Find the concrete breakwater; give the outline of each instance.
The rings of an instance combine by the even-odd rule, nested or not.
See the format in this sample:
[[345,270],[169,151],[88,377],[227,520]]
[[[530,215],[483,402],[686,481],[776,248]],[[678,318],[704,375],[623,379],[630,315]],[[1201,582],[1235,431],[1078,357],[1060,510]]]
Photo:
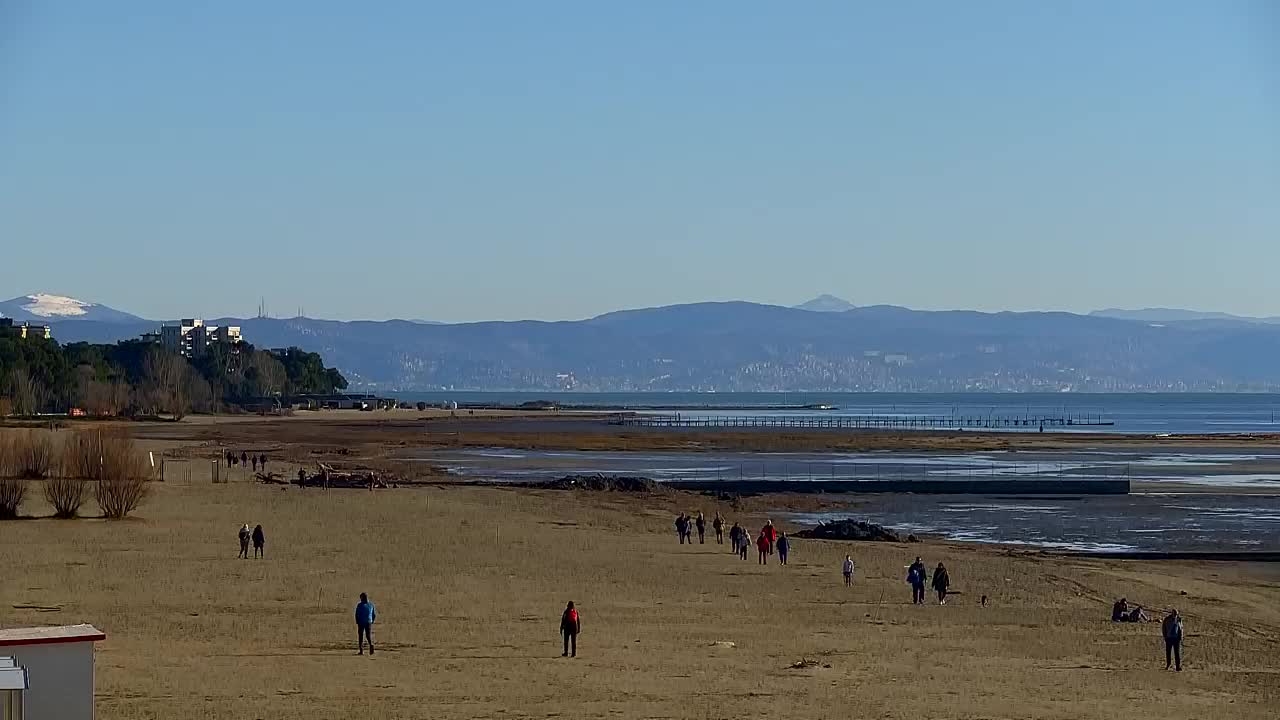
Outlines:
[[722,479],[669,480],[664,483],[673,488],[695,491],[710,491],[743,494],[756,494],[786,492],[809,493],[902,493],[956,495],[974,494],[981,495],[1126,495],[1131,491],[1128,477],[1091,479],[1057,478],[1015,479],[1011,478],[958,478],[941,480],[921,478],[906,479],[866,480],[851,479],[799,481],[744,479]]

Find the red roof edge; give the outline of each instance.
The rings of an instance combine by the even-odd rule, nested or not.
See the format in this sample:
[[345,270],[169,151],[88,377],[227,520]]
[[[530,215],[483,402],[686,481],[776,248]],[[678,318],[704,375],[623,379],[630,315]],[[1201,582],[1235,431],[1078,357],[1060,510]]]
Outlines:
[[88,634],[80,636],[66,637],[53,637],[22,639],[0,639],[0,647],[70,643],[81,642],[98,642],[106,639],[106,635],[102,632],[97,634]]

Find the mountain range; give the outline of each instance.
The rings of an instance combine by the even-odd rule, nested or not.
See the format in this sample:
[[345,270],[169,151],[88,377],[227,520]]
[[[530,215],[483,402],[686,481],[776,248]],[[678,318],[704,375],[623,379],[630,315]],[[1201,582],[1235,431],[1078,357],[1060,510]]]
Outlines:
[[[1265,319],[1176,310],[1102,311],[1087,315],[1053,312],[920,311],[886,305],[857,307],[826,296],[794,308],[742,302],[701,303],[619,311],[580,321],[536,321],[430,324],[420,320],[338,321],[307,318],[216,318],[209,323],[241,325],[245,339],[262,348],[294,346],[320,353],[357,387],[374,390],[485,389],[489,390],[706,391],[848,390],[853,391],[1280,391],[1280,325]],[[36,294],[0,304],[0,313],[16,319],[50,324],[58,341],[112,342],[153,330],[160,323],[73,298]]]

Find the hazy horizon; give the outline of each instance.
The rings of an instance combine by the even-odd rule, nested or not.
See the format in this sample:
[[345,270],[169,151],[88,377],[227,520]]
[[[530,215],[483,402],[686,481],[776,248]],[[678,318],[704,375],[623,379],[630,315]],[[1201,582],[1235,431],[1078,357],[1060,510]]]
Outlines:
[[[585,320],[617,312],[653,309],[681,305],[715,303],[744,303],[797,309],[808,301],[829,297],[839,300],[848,301],[831,293],[818,293],[802,302],[788,303],[770,303],[744,298],[725,300],[693,300],[683,303],[669,303],[632,307],[619,307],[580,317],[550,318],[529,317],[489,318],[462,320],[400,316],[356,317],[328,317],[305,312],[305,308],[278,309],[266,304],[264,316],[271,319],[287,319],[302,317],[309,319],[351,322],[379,322],[395,320],[441,324],[461,324],[481,322],[568,322]],[[1111,312],[1146,312],[1191,313],[1211,315],[1219,314],[1232,315],[1204,308],[1176,308],[1149,306],[1138,306],[1127,308],[1095,308],[1091,310],[1074,311],[1051,308],[978,310],[972,308],[956,307],[924,308],[892,303],[851,303],[855,308],[878,307],[898,307],[916,311],[951,311],[993,313],[1009,312],[1020,313],[1048,313],[1065,312],[1082,315]],[[149,321],[166,322],[188,317],[207,319],[226,318],[248,319],[258,317],[257,312],[243,313],[217,311],[205,313],[199,312],[168,316],[148,316],[139,314],[128,308],[95,298],[70,296],[63,293],[51,293],[40,290],[13,295],[0,292],[0,303],[29,297],[39,294],[64,297],[109,307],[115,310],[133,314]],[[1238,315],[1234,317],[1265,319],[1272,316],[1253,316]]]
[[149,5],[146,12],[75,0],[64,3],[7,3],[0,12],[0,168],[1,299],[33,292],[66,294],[150,318],[201,315],[253,316],[264,297],[273,316],[446,320],[582,319],[621,309],[734,299],[790,306],[827,292],[858,304],[989,311],[1168,307],[1256,316],[1280,315],[1270,270],[1280,259],[1280,9],[1264,1],[1044,5],[1002,2],[896,7],[829,3],[719,7],[658,3],[623,8],[576,2],[500,8],[399,3],[353,13],[289,1],[260,7]]

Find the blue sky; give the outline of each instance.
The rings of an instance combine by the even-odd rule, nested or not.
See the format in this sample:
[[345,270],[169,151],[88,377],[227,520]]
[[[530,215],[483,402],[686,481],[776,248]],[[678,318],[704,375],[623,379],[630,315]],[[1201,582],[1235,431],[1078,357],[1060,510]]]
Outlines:
[[891,303],[923,308],[1086,310],[1106,306],[1181,306],[1256,314],[1280,314],[1280,9],[1265,0],[1198,2],[645,3],[209,3],[0,0],[0,296],[46,291],[73,295],[151,317],[252,314],[263,296],[274,314],[350,318],[410,317],[449,320],[585,317],[618,308],[733,298],[790,305],[828,291],[862,304]]

